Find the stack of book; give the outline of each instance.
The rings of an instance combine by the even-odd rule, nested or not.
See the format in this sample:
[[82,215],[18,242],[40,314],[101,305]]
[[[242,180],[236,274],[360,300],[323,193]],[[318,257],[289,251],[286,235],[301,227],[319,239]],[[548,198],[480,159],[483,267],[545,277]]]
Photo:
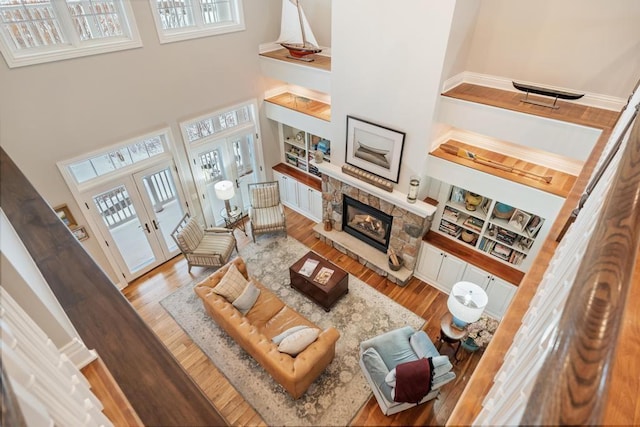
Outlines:
[[455,209],[448,206],[445,206],[444,210],[443,211],[443,218],[452,222],[456,222],[458,220],[459,216],[459,212]]
[[519,235],[515,233],[505,229],[498,227],[497,230],[496,240],[511,246],[514,245],[515,242]]
[[480,219],[470,216],[464,221],[463,225],[475,231],[480,232],[485,222]]
[[439,230],[447,234],[452,236],[457,237],[461,234],[461,227],[460,227],[455,224],[443,219],[440,223]]
[[496,257],[502,259],[506,261],[509,261],[512,251],[512,249],[499,243],[495,243],[490,253]]

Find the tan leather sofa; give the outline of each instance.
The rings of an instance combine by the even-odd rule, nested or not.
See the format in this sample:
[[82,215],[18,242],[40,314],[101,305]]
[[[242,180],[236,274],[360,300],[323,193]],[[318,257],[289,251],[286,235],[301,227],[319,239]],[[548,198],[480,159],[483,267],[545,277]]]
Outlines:
[[280,352],[277,345],[272,342],[272,338],[293,326],[306,325],[317,328],[316,326],[290,307],[286,306],[279,298],[253,277],[254,283],[261,291],[254,305],[245,316],[223,297],[210,290],[217,285],[233,262],[239,271],[248,279],[247,267],[241,257],[237,257],[196,285],[194,290],[202,300],[205,308],[217,324],[223,329],[269,373],[295,399],[299,398],[332,361],[335,354],[335,345],[340,335],[336,328],[330,327],[320,333],[316,341],[311,344],[295,357]]

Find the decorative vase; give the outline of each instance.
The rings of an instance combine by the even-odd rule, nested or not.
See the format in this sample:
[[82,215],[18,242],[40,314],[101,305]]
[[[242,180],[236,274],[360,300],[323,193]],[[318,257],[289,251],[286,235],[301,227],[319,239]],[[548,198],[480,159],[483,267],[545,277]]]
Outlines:
[[326,219],[324,222],[324,230],[327,231],[331,231],[332,229],[332,221],[330,219]]
[[464,341],[461,342],[462,347],[468,351],[470,352],[474,352],[480,349],[480,346],[476,345],[472,338],[467,337]]
[[482,201],[482,196],[475,193],[470,192],[466,192],[465,199],[465,206],[467,210],[471,211],[475,211],[477,207]]
[[417,199],[418,191],[420,182],[420,178],[417,176],[411,176],[410,178],[409,187],[409,191],[407,197],[407,201],[410,203],[415,203]]

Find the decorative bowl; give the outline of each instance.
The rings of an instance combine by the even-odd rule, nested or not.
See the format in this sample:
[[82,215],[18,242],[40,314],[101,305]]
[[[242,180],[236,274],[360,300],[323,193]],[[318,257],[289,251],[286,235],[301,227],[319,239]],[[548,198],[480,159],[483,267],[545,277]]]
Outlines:
[[496,218],[505,219],[509,219],[512,215],[515,209],[514,207],[498,202],[494,205],[493,214]]

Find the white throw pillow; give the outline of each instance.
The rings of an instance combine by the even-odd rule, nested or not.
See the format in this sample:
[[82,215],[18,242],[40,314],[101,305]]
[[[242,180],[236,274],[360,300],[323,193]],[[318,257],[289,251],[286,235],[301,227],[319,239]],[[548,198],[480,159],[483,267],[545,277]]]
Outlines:
[[315,341],[319,335],[320,330],[316,328],[304,328],[290,335],[283,340],[278,347],[278,351],[294,356],[306,349],[309,345]]
[[303,329],[305,329],[309,328],[309,326],[303,325],[297,325],[299,326],[294,326],[286,330],[272,338],[272,342],[277,345],[278,345],[286,338],[294,333]]
[[231,264],[224,276],[216,286],[211,290],[215,293],[222,296],[230,302],[233,303],[238,296],[242,293],[247,285],[248,281],[237,268],[235,264]]
[[256,287],[253,281],[249,281],[244,290],[231,304],[238,309],[245,316],[254,305],[258,298],[260,294],[260,289]]

